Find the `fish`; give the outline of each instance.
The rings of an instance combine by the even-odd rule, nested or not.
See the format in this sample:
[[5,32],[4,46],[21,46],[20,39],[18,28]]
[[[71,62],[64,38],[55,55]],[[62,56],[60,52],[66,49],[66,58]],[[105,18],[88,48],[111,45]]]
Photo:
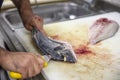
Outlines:
[[116,21],[108,19],[109,18],[101,18],[97,19],[92,25],[92,26],[89,27],[88,35],[89,43],[91,44],[95,44],[99,42],[109,38],[115,35],[119,28],[119,25]]
[[68,44],[70,43],[64,41],[60,41],[53,39],[49,37],[48,37],[41,32],[34,28],[32,32],[33,34],[33,40],[35,41],[36,45],[38,48],[42,53],[41,54],[45,56],[45,55],[49,57],[50,55],[51,59],[50,57],[51,60],[60,61],[72,63],[76,63],[77,62],[77,58],[73,49],[71,45],[72,44]]

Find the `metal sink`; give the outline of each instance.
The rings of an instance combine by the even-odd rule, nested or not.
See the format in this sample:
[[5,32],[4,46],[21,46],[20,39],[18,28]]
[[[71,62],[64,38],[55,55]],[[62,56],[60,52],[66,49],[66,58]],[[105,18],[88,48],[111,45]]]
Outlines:
[[[93,13],[93,12],[85,8],[84,8],[81,6],[72,2],[62,2],[58,3],[44,4],[39,6],[35,6],[32,8],[35,14],[37,14],[43,17],[45,25],[47,23],[49,23],[59,21],[67,20],[72,19],[79,18],[77,17],[88,15]],[[18,13],[16,9],[12,9],[7,11],[3,14],[3,17],[5,20],[10,26],[12,30],[19,28],[22,28],[23,26],[22,22]]]
[[115,11],[120,12],[120,7],[116,5],[114,5],[108,2],[101,0],[96,0],[96,4],[94,5],[93,10],[96,12],[100,11],[107,12]]
[[[81,17],[83,17],[97,14],[111,11],[120,11],[120,7],[119,9],[118,7],[111,4],[105,2],[101,0],[96,1],[94,5],[94,6],[91,7],[91,4],[84,2],[82,1],[84,0],[81,0],[81,3],[80,0],[71,0],[68,2],[59,2],[47,4],[43,4],[35,6],[32,7],[34,13],[42,17],[43,17],[44,21],[44,24],[55,22],[67,20],[74,19]],[[7,23],[8,23],[9,27],[13,30],[20,28],[23,28],[23,25],[20,17],[16,9],[11,9],[9,10],[4,12],[2,16]]]

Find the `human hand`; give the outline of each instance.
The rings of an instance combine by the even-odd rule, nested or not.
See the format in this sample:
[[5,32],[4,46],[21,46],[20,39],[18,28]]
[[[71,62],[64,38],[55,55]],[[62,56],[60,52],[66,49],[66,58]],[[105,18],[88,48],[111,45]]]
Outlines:
[[32,18],[25,19],[27,20],[23,22],[26,29],[31,31],[33,28],[34,26],[36,28],[44,34],[46,35],[46,34],[43,28],[43,20],[40,16],[36,15],[31,15],[33,16],[29,16]]
[[44,34],[45,34],[45,33],[43,29],[43,21],[41,17],[39,16],[34,14],[31,7],[30,2],[29,0],[12,0],[12,1],[15,5],[17,7],[18,11],[23,23],[25,28],[29,30],[32,30],[33,27],[35,27]]
[[4,69],[10,71],[17,72],[23,75],[22,76],[23,79],[32,77],[38,74],[39,72],[40,74],[40,72],[43,67],[44,62],[42,58],[41,59],[40,55],[35,55],[29,52],[11,52],[5,51],[8,52],[4,54],[6,55],[2,56],[1,61],[2,59],[1,65]]

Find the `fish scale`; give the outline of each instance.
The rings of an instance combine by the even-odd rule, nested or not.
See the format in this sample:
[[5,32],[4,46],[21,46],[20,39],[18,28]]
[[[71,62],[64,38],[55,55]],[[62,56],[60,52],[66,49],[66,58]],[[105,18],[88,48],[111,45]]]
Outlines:
[[37,46],[40,50],[42,53],[42,55],[47,55],[51,56],[51,58],[52,60],[61,61],[73,63],[77,62],[76,56],[73,50],[71,45],[69,43],[62,41],[55,40],[51,38],[46,37],[44,34],[41,34],[43,33],[34,28],[32,32],[33,38],[35,41]]

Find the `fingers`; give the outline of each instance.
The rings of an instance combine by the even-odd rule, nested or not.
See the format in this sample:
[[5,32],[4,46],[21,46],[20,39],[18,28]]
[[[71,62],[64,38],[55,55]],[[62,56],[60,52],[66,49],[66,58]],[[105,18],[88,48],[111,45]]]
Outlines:
[[35,15],[33,19],[32,18],[32,22],[34,22],[33,26],[35,27],[44,34],[46,34],[43,28],[43,19],[40,17],[36,15]]
[[4,69],[10,71],[17,72],[22,74],[23,79],[32,77],[40,73],[40,72],[43,67],[44,61],[41,57],[40,55],[35,55],[31,53],[27,52],[29,53],[23,52],[11,52],[10,54],[6,55],[6,56],[5,60],[4,58],[2,64],[1,65]]
[[36,27],[39,31],[43,29],[43,20],[40,16],[36,15],[33,15],[33,17],[32,15],[30,19],[32,20],[27,21],[29,22],[24,23],[26,29],[30,30],[31,31],[33,27]]
[[[25,72],[22,72],[23,78],[32,77],[40,73],[41,70],[43,67],[44,62],[43,59],[40,57],[40,55],[34,55],[32,54],[30,55],[30,59],[27,65],[26,65],[27,67],[25,67],[25,68],[23,67],[23,69],[26,69],[26,70],[24,70]],[[26,68],[27,68],[27,69]]]
[[22,74],[22,77],[23,79],[30,78],[40,73],[40,72],[43,67],[44,61],[40,56],[41,55],[35,55],[32,53],[27,52],[29,53],[20,52],[16,52],[18,53],[13,54],[10,56],[8,57],[10,58],[6,58],[10,61],[7,62],[6,60],[6,63],[2,64],[5,66],[3,67],[7,69],[6,70],[17,72]]
[[33,28],[34,27],[35,27],[44,34],[46,35],[46,33],[43,28],[43,20],[40,16],[36,15],[33,15],[31,19],[30,17],[31,21],[30,19],[27,23],[24,23],[26,29],[31,31]]
[[43,67],[43,66],[45,62],[45,61],[40,55],[36,55],[37,57],[38,62],[39,60],[40,65],[39,65],[42,69]]
[[[36,55],[34,55],[35,59],[33,60],[31,60],[31,65],[33,66],[29,67],[28,72],[28,77],[32,77],[40,73],[40,72],[42,68],[43,67],[40,67],[44,65],[40,62],[44,62],[43,61],[39,56],[40,59],[38,60]],[[40,61],[39,62],[39,60],[40,60]]]
[[35,26],[40,32],[43,28],[43,19],[40,17],[36,15],[33,20],[34,20],[35,24]]

